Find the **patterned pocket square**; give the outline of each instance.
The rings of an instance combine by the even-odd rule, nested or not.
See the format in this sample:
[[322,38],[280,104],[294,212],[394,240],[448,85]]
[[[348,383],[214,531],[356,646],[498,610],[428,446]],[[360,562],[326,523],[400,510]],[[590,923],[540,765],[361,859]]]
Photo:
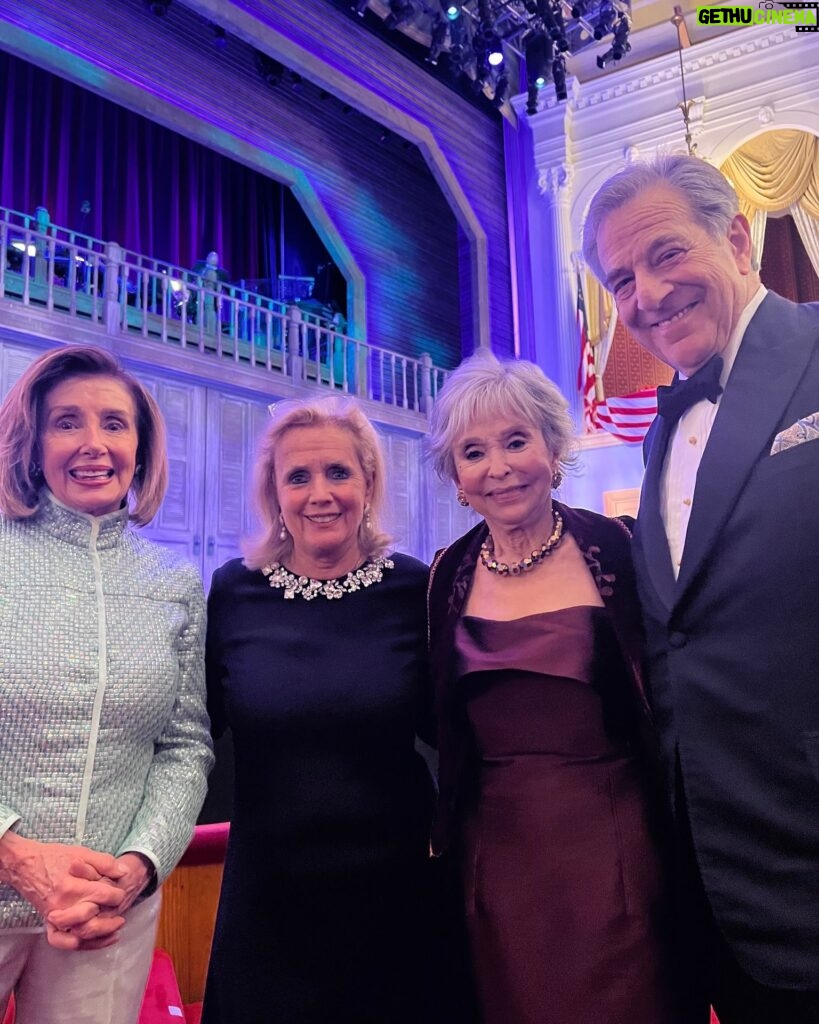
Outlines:
[[798,420],[790,427],[776,435],[769,454],[774,455],[806,442],[810,441],[819,440],[819,411]]

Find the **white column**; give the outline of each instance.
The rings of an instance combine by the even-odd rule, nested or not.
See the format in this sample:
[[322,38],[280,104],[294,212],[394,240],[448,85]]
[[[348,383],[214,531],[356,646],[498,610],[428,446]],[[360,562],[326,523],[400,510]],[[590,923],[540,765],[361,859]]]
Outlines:
[[545,314],[545,321],[535,324],[537,362],[562,390],[569,402],[573,416],[580,423],[581,403],[577,388],[577,371],[579,356],[579,342],[576,321],[576,299],[572,265],[572,238],[570,218],[572,168],[563,163],[538,169],[537,186],[546,211],[545,232],[549,247],[541,264],[542,278],[540,282],[546,301],[541,307]]

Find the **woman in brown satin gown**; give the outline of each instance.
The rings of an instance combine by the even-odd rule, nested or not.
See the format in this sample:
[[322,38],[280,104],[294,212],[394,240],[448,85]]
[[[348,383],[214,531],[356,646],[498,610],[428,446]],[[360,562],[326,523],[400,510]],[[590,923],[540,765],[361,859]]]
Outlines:
[[437,686],[441,795],[434,849],[460,858],[466,923],[481,1019],[486,1024],[668,1024],[676,1020],[665,937],[663,886],[648,792],[645,736],[650,734],[650,717],[640,678],[641,637],[627,523],[562,505],[551,498],[569,455],[573,432],[565,398],[535,365],[481,354],[466,361],[450,376],[433,409],[429,449],[438,472],[454,481],[460,503],[471,505],[483,521],[435,558],[429,589],[431,651]]

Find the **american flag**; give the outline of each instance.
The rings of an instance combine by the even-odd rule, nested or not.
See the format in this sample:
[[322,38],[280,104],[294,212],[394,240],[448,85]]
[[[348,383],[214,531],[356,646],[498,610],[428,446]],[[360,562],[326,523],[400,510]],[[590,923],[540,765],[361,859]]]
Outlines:
[[625,396],[616,396],[600,400],[596,398],[597,384],[594,350],[588,335],[588,326],[581,277],[579,272],[577,278],[577,315],[581,354],[578,372],[578,387],[583,399],[583,414],[584,430],[589,433],[601,428],[623,441],[641,444],[657,412],[656,388],[645,389]]
[[580,342],[580,361],[578,369],[578,389],[582,396],[583,404],[583,416],[584,430],[591,433],[597,428],[596,411],[597,402],[596,397],[596,375],[594,351],[589,338],[585,304],[580,273],[577,272],[577,319]]
[[642,443],[657,412],[656,388],[649,388],[624,396],[611,397],[597,403],[595,411],[596,421],[603,428],[621,440],[632,443]]

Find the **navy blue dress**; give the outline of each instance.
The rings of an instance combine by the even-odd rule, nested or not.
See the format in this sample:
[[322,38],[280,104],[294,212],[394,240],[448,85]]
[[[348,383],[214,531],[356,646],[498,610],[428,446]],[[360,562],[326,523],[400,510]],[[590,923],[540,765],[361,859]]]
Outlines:
[[433,797],[428,771],[413,742],[427,705],[425,598],[427,569],[420,561],[398,553],[381,582],[338,599],[286,599],[260,571],[248,571],[237,558],[215,573],[209,600],[208,661],[209,708],[215,736],[231,727],[235,754],[234,810],[204,1005],[203,1024],[337,1024],[410,1024],[428,1018],[424,933],[434,926],[430,914],[428,839]]

